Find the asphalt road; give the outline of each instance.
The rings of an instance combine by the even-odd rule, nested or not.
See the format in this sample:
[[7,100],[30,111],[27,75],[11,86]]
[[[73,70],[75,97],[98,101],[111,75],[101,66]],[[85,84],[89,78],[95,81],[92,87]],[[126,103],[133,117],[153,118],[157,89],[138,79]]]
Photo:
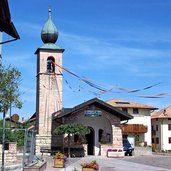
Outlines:
[[99,163],[100,167],[100,171],[146,171],[171,171],[171,154],[170,156],[158,155],[146,155],[144,156],[126,156],[123,158],[110,158],[99,156],[89,156],[81,158],[70,158],[66,164],[65,168],[61,169],[54,168],[53,165],[53,161],[51,157],[46,158],[47,163],[47,167],[46,171],[73,171],[76,167],[79,171],[82,170],[80,164],[84,162],[95,160]]
[[171,155],[157,155],[153,154],[155,155],[151,155],[137,156],[125,156],[124,158],[120,158],[120,160],[121,160],[137,163],[143,164],[151,166],[160,167],[164,168],[169,169],[171,170]]

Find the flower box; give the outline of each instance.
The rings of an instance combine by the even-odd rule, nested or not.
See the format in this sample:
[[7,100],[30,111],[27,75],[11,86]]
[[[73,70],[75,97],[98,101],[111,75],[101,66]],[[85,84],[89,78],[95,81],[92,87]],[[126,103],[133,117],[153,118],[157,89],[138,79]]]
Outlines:
[[64,168],[65,163],[64,159],[54,159],[54,167],[57,168]]
[[54,167],[57,168],[64,168],[65,164],[65,162],[67,159],[65,155],[60,152],[58,152],[53,156],[54,162]]
[[108,149],[107,152],[107,157],[124,157],[124,152],[122,148],[117,148],[119,149]]
[[99,170],[99,166],[97,162],[95,161],[97,160],[92,160],[94,161],[83,163],[81,164],[82,168],[82,171],[98,171]]
[[82,168],[82,171],[94,171],[94,169],[92,168]]

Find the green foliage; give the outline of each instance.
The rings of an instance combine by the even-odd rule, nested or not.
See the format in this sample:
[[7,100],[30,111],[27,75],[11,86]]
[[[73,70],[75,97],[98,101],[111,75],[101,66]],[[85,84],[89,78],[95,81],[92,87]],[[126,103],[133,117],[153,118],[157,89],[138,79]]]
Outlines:
[[[24,146],[24,139],[25,133],[24,129],[26,129],[30,126],[27,124],[23,125],[17,125],[16,131],[17,130],[15,133],[17,134],[15,134],[16,136],[17,146],[20,147]],[[20,130],[21,129],[23,130]]]
[[[5,136],[6,134],[5,138],[5,142],[14,142],[15,140],[15,136],[13,132],[9,129],[5,129]],[[2,144],[2,129],[0,129],[0,141]],[[5,128],[10,128],[10,124],[6,122],[5,124]],[[3,120],[0,120],[0,128],[2,128],[3,122]]]
[[[30,124],[19,125],[16,126],[16,129],[10,129],[10,125],[9,121],[5,123],[5,142],[17,142],[17,146],[19,147],[24,146],[24,142],[25,130],[23,130],[28,128]],[[0,143],[2,143],[2,129],[0,129]],[[0,128],[2,128],[3,122],[3,120],[0,120]]]
[[81,124],[75,123],[71,123],[73,124],[63,124],[58,127],[54,130],[54,133],[59,135],[66,134],[70,134],[75,135],[73,134],[80,135],[85,135],[90,133],[90,129],[87,127]]
[[90,129],[87,127],[81,124],[76,123],[73,123],[69,124],[63,124],[57,127],[54,131],[54,133],[59,135],[68,134],[68,155],[70,158],[70,137],[71,133],[73,135],[85,135],[90,133]]
[[0,64],[0,99],[0,112],[5,112],[9,109],[11,105],[14,107],[20,108],[22,107],[22,103],[20,99],[19,85],[20,85],[21,78],[21,74],[17,69],[10,66],[6,68],[2,66],[1,62]]

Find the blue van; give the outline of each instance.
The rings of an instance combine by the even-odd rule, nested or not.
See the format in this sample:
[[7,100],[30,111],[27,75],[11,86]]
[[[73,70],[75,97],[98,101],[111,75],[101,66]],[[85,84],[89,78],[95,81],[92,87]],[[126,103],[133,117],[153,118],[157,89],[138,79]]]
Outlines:
[[123,149],[125,153],[126,157],[127,155],[132,156],[132,151],[133,153],[134,149],[128,140],[129,139],[124,138],[123,141]]

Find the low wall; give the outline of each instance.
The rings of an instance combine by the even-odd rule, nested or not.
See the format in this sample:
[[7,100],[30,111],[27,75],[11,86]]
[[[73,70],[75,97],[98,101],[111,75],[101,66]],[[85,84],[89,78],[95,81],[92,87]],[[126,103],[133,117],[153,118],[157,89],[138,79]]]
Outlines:
[[135,145],[133,155],[137,156],[144,155],[152,155],[152,148],[150,147],[136,147]]
[[[15,142],[13,143],[14,142],[10,143],[9,144],[9,150],[5,150],[4,153],[5,157],[5,161],[4,159],[5,164],[15,164],[17,160],[17,146]],[[2,161],[2,144],[0,144],[0,164]]]
[[[100,153],[101,156],[105,156],[110,157],[107,155],[110,155],[106,152],[109,150],[112,150],[116,152],[113,152],[112,153],[112,157],[123,157],[124,155],[124,153],[122,149],[123,149],[123,147],[117,148],[112,144],[101,144],[100,147],[101,145],[100,150],[101,148]],[[116,151],[115,150],[116,148]]]

